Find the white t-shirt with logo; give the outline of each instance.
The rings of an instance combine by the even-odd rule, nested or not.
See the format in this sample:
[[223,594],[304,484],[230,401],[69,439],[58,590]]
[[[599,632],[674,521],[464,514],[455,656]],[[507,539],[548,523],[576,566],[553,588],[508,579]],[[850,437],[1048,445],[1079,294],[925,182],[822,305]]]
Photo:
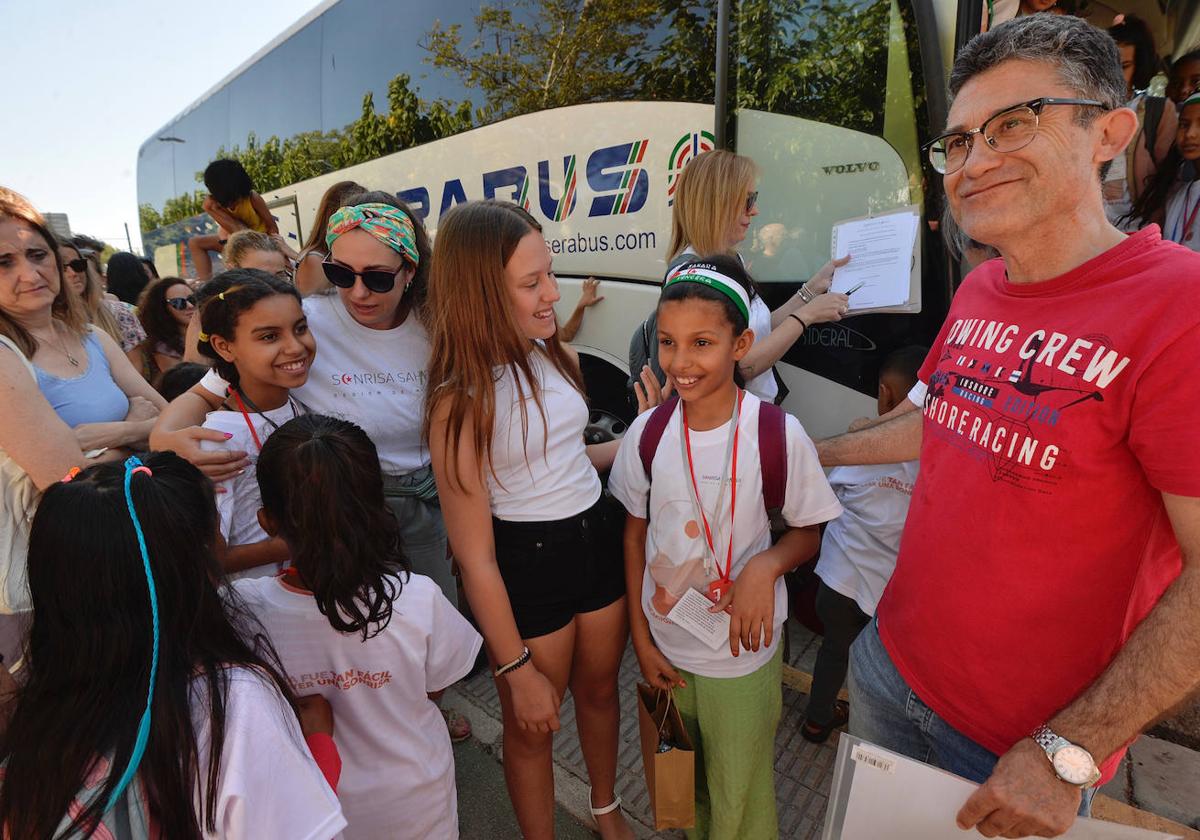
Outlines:
[[[347,826],[340,804],[307,748],[296,715],[267,676],[241,667],[229,669],[220,775],[216,797],[216,832],[204,831],[205,840],[243,840],[247,838],[288,838],[296,840],[331,840]],[[195,807],[203,830],[204,821],[201,794],[207,784],[211,739],[208,716],[206,681],[197,679],[193,684],[193,720],[199,752],[199,768]]]
[[[292,392],[313,413],[341,418],[361,426],[376,445],[383,473],[393,475],[408,473],[430,464],[430,457],[420,435],[430,353],[428,333],[415,314],[410,314],[400,326],[386,330],[375,330],[362,326],[348,313],[337,294],[317,294],[304,299],[303,308],[318,348],[306,383]],[[202,378],[201,386],[223,397],[228,384],[213,372]]]
[[526,418],[523,423],[515,376],[508,369],[497,369],[498,380],[495,385],[496,414],[493,426],[492,449],[492,470],[485,469],[492,512],[499,519],[513,521],[551,521],[573,516],[590,508],[599,498],[602,490],[599,476],[588,457],[583,436],[589,414],[586,402],[570,381],[559,372],[541,350],[534,350],[528,357],[538,383],[542,412],[534,400],[528,383],[521,383]]
[[[718,575],[706,560],[708,553],[703,526],[696,515],[688,464],[681,451],[681,410],[677,407],[665,429],[652,461],[653,483],[647,479],[637,446],[652,411],[638,417],[624,437],[610,476],[609,488],[632,516],[645,519],[650,499],[642,603],[656,645],[674,665],[707,677],[739,677],[756,671],[773,656],[788,609],[785,584],[781,576],[775,583],[774,643],[755,652],[744,650],[734,659],[726,645],[714,651],[665,617],[689,586],[702,592]],[[761,401],[752,394],[745,395],[738,427],[738,482],[732,576],[734,581],[748,560],[771,546],[769,521],[764,506],[758,444],[758,412]],[[782,517],[791,528],[826,522],[839,516],[842,509],[825,478],[814,446],[795,416],[786,415],[787,482]],[[715,510],[722,475],[726,473],[729,421],[716,429],[690,432],[695,477],[720,561],[724,565],[729,538],[730,494],[727,489],[719,511]]]
[[[458,834],[453,752],[444,720],[427,694],[444,689],[469,673],[483,639],[428,577],[415,574],[407,577],[386,629],[364,642],[360,634],[339,634],[319,611],[311,595],[287,586],[279,577],[237,580],[235,589],[262,624],[275,647],[297,695],[321,694],[332,705],[335,722],[334,736],[343,764],[337,793],[347,820],[346,840],[386,838],[421,840],[453,840]],[[292,837],[286,832],[274,831],[245,837]],[[286,787],[286,776],[274,781]]]
[[[239,411],[220,410],[209,413],[202,427],[232,435],[226,442],[201,441],[201,450],[237,449],[246,451],[250,465],[239,475],[222,483],[225,492],[215,494],[221,533],[228,546],[252,544],[268,539],[268,535],[261,528],[257,516],[262,504],[256,473],[259,451],[244,415]],[[277,425],[281,426],[302,412],[301,408],[293,399],[283,406],[263,413],[248,412],[249,420],[254,426],[259,442],[264,444]],[[231,574],[230,578],[267,576],[279,571],[275,564],[263,565]]]
[[853,600],[866,615],[873,615],[894,568],[920,461],[913,461],[893,464],[836,467],[829,474],[828,479],[843,508],[842,516],[830,523],[825,531],[816,572],[828,587]]

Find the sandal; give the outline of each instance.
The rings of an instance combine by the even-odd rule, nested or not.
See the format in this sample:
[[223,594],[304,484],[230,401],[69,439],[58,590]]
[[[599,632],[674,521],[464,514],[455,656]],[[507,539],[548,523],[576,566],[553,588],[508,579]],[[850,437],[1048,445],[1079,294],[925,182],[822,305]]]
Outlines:
[[469,719],[457,711],[446,709],[440,709],[441,713],[446,723],[448,733],[452,743],[459,743],[468,739],[472,733],[472,728]]
[[595,818],[606,815],[623,807],[622,798],[618,795],[614,795],[613,801],[609,804],[600,808],[594,807],[592,803],[591,787],[589,785],[588,792],[588,800],[590,812],[593,818],[593,823],[596,823]]
[[839,700],[835,702],[833,718],[825,725],[816,724],[807,718],[802,726],[800,731],[803,738],[811,743],[820,744],[826,742],[833,731],[845,726],[849,720],[849,708],[846,702]]

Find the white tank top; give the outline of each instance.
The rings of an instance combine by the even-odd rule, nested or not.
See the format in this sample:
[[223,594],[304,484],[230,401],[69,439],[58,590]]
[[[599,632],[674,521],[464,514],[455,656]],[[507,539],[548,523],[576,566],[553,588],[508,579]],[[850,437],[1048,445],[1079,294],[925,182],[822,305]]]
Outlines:
[[567,518],[590,508],[600,497],[601,482],[587,455],[583,435],[588,419],[588,408],[582,396],[539,349],[529,356],[534,376],[538,380],[542,412],[532,397],[528,383],[522,382],[526,419],[523,427],[520,403],[513,373],[506,368],[497,368],[496,409],[492,440],[492,470],[485,470],[493,516],[508,521],[549,521]]

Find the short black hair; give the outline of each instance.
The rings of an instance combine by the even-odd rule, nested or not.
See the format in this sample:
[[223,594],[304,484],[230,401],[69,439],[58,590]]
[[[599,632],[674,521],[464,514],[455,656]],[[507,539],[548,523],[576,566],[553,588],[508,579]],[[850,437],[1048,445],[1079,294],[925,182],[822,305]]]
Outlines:
[[230,159],[218,159],[209,164],[204,171],[203,178],[206,187],[213,198],[221,205],[228,206],[242,199],[249,197],[254,188],[252,180],[240,162]]
[[163,398],[170,402],[183,394],[200,381],[209,370],[206,365],[190,362],[184,362],[174,366],[163,373],[160,379],[158,389]]
[[911,388],[918,379],[918,373],[929,353],[929,347],[915,345],[909,345],[893,351],[887,355],[880,366],[879,379],[890,374],[899,377]]
[[109,259],[105,269],[106,288],[120,300],[131,305],[136,305],[143,290],[147,285],[149,280],[139,257],[129,252],[116,252]]
[[240,315],[263,299],[277,295],[289,295],[300,301],[300,293],[293,284],[274,275],[257,269],[231,269],[215,276],[205,284],[197,295],[197,312],[193,317],[199,317],[203,339],[198,342],[198,349],[201,354],[213,360],[215,370],[235,389],[240,382],[236,367],[222,358],[211,345],[211,337],[215,335],[232,341]]

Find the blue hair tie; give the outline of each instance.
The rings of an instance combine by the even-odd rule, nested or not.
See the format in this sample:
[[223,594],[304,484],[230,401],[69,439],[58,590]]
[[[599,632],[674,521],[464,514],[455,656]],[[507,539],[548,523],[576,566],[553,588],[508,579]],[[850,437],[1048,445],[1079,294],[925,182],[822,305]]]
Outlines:
[[153,639],[150,675],[145,709],[141,718],[136,739],[129,761],[106,806],[105,813],[112,809],[135,776],[145,752],[150,732],[151,712],[158,661],[159,639],[159,620],[156,588],[142,527],[134,506],[131,491],[131,480],[134,473],[141,472],[152,475],[151,471],[135,455],[125,460],[124,490],[127,507],[137,538],[144,569],[152,614]]

